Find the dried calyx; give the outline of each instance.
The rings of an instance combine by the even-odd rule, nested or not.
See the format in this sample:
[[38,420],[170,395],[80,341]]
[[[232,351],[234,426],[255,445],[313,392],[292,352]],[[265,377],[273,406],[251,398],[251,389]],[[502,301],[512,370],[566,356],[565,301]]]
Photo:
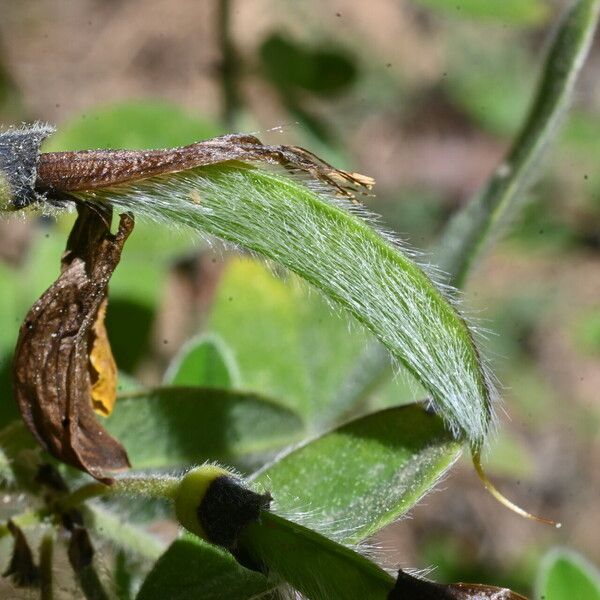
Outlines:
[[17,210],[43,199],[43,194],[36,190],[37,170],[39,160],[41,143],[55,130],[48,125],[35,124],[27,127],[9,129],[0,133],[0,210]]
[[133,217],[128,214],[121,215],[118,231],[113,235],[110,230],[112,211],[108,207],[78,206],[78,216],[70,235],[62,258],[60,275],[29,311],[21,327],[13,364],[14,391],[23,420],[41,444],[54,456],[106,483],[112,482],[108,472],[129,468],[129,462],[123,446],[108,434],[97,420],[94,410],[103,414],[110,413],[116,394],[116,369],[104,327],[104,318],[109,280],[119,261],[123,246],[134,225]]

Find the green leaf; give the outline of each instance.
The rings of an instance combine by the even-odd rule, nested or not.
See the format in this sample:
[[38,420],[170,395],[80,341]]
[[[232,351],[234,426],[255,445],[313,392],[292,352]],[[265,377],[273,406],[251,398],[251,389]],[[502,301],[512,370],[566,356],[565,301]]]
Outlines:
[[558,548],[550,551],[543,560],[538,577],[536,598],[543,600],[571,600],[577,598],[584,600],[600,600],[600,571],[578,554],[570,550]]
[[548,6],[541,0],[422,0],[415,0],[420,4],[460,17],[465,17],[477,19],[487,19],[521,26],[539,24],[548,14]]
[[273,587],[262,574],[241,567],[229,552],[206,542],[190,534],[186,534],[180,539],[174,542],[155,564],[143,583],[135,600],[155,600],[161,598],[173,600],[221,600],[226,597],[232,600],[242,600],[256,598]]
[[347,370],[356,360],[370,336],[361,326],[350,327],[345,315],[335,314],[322,298],[315,294],[296,276],[277,277],[272,270],[260,262],[245,257],[237,257],[230,260],[221,280],[206,327],[223,339],[232,350],[240,367],[241,385],[244,389],[275,398],[284,405],[300,414],[312,424],[321,423]]
[[297,439],[302,431],[302,422],[296,414],[269,401],[252,394],[207,388],[164,387],[124,396],[117,400],[113,413],[106,421],[107,430],[123,443],[134,468],[159,468],[201,462],[207,460],[217,460],[237,464],[274,451]]
[[164,378],[164,385],[190,386],[224,388],[238,387],[239,374],[237,365],[232,352],[222,339],[213,335],[201,335],[187,342],[173,359],[166,372]]
[[[492,416],[490,379],[481,362],[470,330],[453,305],[418,265],[403,251],[354,212],[351,205],[306,185],[305,180],[237,163],[224,163],[157,178],[142,180],[131,186],[95,192],[94,201],[104,200],[124,209],[141,212],[158,220],[180,223],[254,251],[283,265],[312,284],[337,306],[347,310],[374,333],[430,393],[440,412],[452,429],[477,444],[485,437]],[[77,193],[84,200],[89,197],[84,193]]]
[[276,511],[285,515],[306,512],[305,524],[323,533],[346,543],[356,543],[405,514],[434,484],[459,455],[460,446],[445,429],[441,419],[427,412],[419,404],[385,410],[360,418],[311,441],[280,458],[257,473],[252,479],[271,491],[276,501]]
[[263,564],[268,570],[286,581],[310,600],[329,600],[335,598],[350,600],[386,600],[395,583],[393,578],[374,563],[356,552],[329,539],[309,529],[268,512],[263,512],[259,521],[249,524],[240,536],[239,547],[258,564]]
[[578,0],[566,14],[557,33],[547,58],[543,74],[530,112],[504,161],[486,186],[451,222],[439,246],[438,264],[451,275],[451,284],[461,287],[473,265],[493,240],[497,238],[507,221],[514,217],[524,198],[524,194],[549,144],[553,140],[567,110],[578,75],[589,51],[600,10],[600,2],[596,0]]
[[600,356],[600,307],[590,309],[583,314],[578,316],[575,323],[574,332],[573,336],[578,348],[591,356]]

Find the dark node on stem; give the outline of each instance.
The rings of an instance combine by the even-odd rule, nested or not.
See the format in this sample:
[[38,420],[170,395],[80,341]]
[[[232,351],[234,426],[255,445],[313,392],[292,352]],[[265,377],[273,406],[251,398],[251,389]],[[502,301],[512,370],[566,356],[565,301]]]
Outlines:
[[40,152],[40,147],[44,139],[55,130],[51,127],[39,124],[17,129],[10,129],[0,133],[0,209],[11,210],[18,210],[44,198],[44,195],[35,190],[35,184],[37,177],[37,168]]
[[416,600],[455,600],[456,596],[446,590],[444,586],[420,579],[409,574],[399,569],[397,580],[394,587],[388,596],[388,600],[403,600],[407,599]]
[[526,600],[521,596],[507,589],[484,585],[459,583],[446,585],[430,582],[413,576],[400,569],[394,587],[388,595],[388,600]]
[[228,549],[233,549],[242,530],[249,524],[259,519],[261,511],[269,509],[272,498],[269,493],[259,494],[245,487],[242,482],[231,476],[226,475],[215,478],[208,487],[197,510],[198,520],[210,542]]
[[33,587],[38,585],[40,577],[39,570],[34,561],[32,552],[26,539],[22,531],[13,521],[9,520],[7,526],[14,540],[14,544],[10,562],[2,576],[6,577],[10,576],[16,586],[29,587]]

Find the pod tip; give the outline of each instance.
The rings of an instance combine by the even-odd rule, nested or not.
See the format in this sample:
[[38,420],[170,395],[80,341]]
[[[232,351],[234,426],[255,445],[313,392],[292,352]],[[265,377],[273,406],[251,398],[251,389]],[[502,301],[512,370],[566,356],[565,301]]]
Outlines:
[[553,526],[558,529],[562,527],[562,523],[530,513],[505,497],[494,485],[489,479],[487,475],[484,471],[481,462],[480,450],[472,450],[472,459],[474,467],[479,478],[488,492],[499,502],[510,510],[518,514],[523,517],[534,521]]

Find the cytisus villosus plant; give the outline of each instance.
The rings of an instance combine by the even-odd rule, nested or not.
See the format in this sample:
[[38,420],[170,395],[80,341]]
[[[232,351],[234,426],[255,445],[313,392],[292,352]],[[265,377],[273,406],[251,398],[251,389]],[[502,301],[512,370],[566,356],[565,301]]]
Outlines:
[[[29,493],[33,505],[1,525],[0,535],[14,539],[7,572],[18,585],[40,587],[42,598],[52,598],[54,541],[67,539],[68,559],[86,598],[110,598],[112,590],[96,569],[91,534],[109,539],[126,553],[117,556],[155,562],[139,589],[138,598],[273,598],[295,590],[307,598],[518,598],[516,593],[475,584],[434,584],[401,571],[392,575],[361,554],[361,541],[407,512],[433,486],[467,446],[484,483],[505,503],[481,471],[480,454],[494,428],[495,385],[477,346],[476,334],[461,313],[454,286],[461,287],[473,265],[517,209],[537,163],[555,133],[592,40],[600,6],[600,0],[578,0],[566,14],[553,41],[533,106],[509,153],[488,185],[452,220],[436,252],[438,267],[431,267],[393,235],[381,230],[360,202],[374,184],[370,178],[334,168],[302,148],[265,145],[250,135],[230,135],[171,150],[40,152],[42,141],[54,131],[41,124],[0,133],[0,208],[5,211],[39,210],[52,214],[74,207],[78,215],[62,255],[60,276],[31,308],[22,324],[13,364],[13,388],[22,419],[0,431],[2,486]],[[202,338],[188,345],[168,370],[163,387],[143,390],[133,384],[117,398],[117,370],[104,325],[109,281],[134,226],[134,217],[184,226],[207,236],[214,236],[282,266],[317,289],[332,307],[349,313],[379,340],[356,389],[334,395],[327,418],[336,425],[322,433],[323,424],[311,422],[305,407],[239,390],[229,352],[218,339]],[[422,403],[380,410],[340,424],[341,415],[357,413],[363,394],[389,370],[389,356],[412,375],[429,396]],[[189,531],[165,550],[157,539],[111,510],[121,496],[145,510],[171,503],[178,522]],[[191,468],[209,458],[243,468],[244,476],[213,463]],[[35,529],[43,532],[38,556],[30,549]],[[114,210],[121,214],[118,231],[110,233]],[[67,464],[98,480],[86,482]],[[205,379],[193,373],[206,368]]]

